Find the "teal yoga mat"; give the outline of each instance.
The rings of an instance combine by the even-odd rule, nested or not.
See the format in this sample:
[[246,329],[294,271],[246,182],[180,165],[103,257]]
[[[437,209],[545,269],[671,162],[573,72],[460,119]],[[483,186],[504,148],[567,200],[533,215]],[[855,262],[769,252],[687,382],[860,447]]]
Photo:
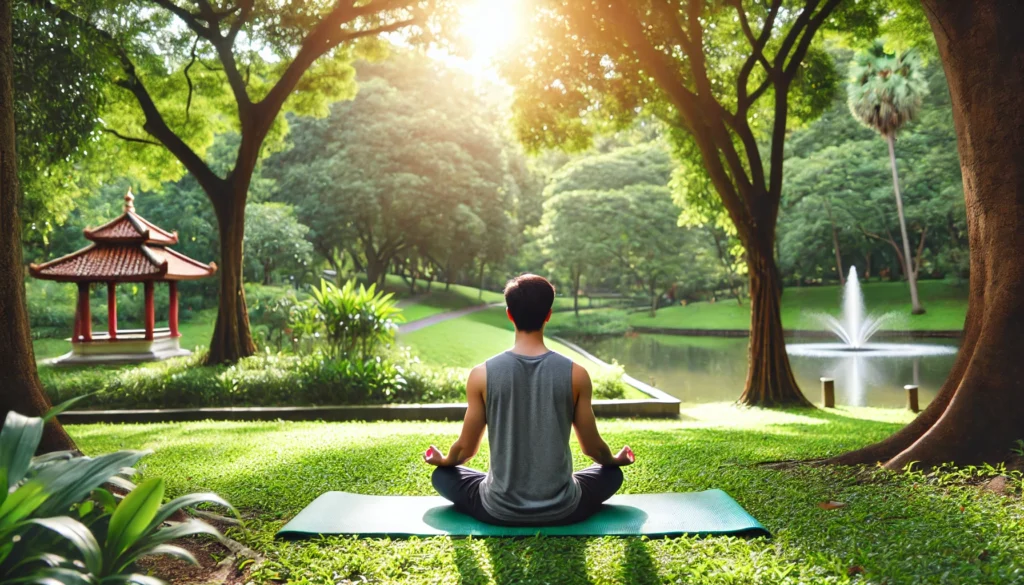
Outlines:
[[563,536],[645,535],[649,537],[688,535],[724,535],[771,536],[763,526],[724,491],[715,489],[701,492],[622,495],[613,496],[595,515],[583,522],[571,525],[546,527],[508,527],[485,524],[455,510],[448,501],[438,496],[373,496],[331,491],[320,496],[277,532],[278,537],[297,538],[321,535],[352,535],[399,538],[442,535],[461,536],[531,536],[536,534]]

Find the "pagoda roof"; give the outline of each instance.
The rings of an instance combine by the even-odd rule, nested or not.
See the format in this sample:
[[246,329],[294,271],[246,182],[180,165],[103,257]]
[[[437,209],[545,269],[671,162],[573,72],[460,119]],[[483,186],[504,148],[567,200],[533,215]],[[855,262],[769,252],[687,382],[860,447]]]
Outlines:
[[135,213],[134,198],[130,189],[125,197],[124,213],[113,220],[98,227],[85,229],[84,234],[87,239],[96,242],[121,243],[141,243],[163,245],[173,245],[178,243],[178,237],[176,233],[164,230]]
[[67,255],[42,264],[30,264],[29,271],[34,278],[72,282],[139,282],[152,280],[169,281],[194,280],[212,275],[218,270],[214,263],[206,264],[188,257],[165,246],[178,242],[177,235],[161,229],[143,219],[134,213],[133,199],[130,190],[126,196],[125,213],[115,220],[97,228],[85,230],[85,235],[91,242],[87,247]]

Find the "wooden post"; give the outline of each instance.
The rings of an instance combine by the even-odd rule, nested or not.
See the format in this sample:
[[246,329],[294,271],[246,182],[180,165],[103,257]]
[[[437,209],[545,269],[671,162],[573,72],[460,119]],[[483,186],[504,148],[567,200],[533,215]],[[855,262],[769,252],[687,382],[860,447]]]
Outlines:
[[89,299],[90,294],[89,283],[81,281],[78,285],[78,340],[88,342],[92,340],[91,329],[91,317]]
[[907,394],[907,408],[917,414],[920,410],[919,406],[918,385],[905,385],[904,388]]
[[168,312],[169,328],[171,337],[180,337],[178,326],[179,302],[178,298],[177,281],[169,281],[169,307]]
[[154,295],[154,285],[153,281],[146,281],[144,284],[145,308],[144,320],[145,322],[145,339],[151,342],[154,338],[155,320]]
[[116,283],[112,281],[107,283],[108,324],[108,335],[110,340],[117,340],[118,319],[117,312]]
[[820,377],[822,394],[822,403],[824,408],[835,408],[835,392],[834,379],[830,378]]

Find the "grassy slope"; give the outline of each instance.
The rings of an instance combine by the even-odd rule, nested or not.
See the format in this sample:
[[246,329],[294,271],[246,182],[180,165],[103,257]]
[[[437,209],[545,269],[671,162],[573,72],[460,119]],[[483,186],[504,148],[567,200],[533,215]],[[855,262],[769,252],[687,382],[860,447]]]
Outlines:
[[[447,449],[459,431],[459,423],[201,423],[125,426],[96,425],[68,427],[81,448],[92,454],[125,448],[154,450],[139,466],[143,475],[166,477],[169,498],[193,491],[216,491],[241,509],[248,522],[246,531],[233,530],[230,535],[267,556],[267,562],[250,577],[256,584],[289,583],[529,584],[590,585],[669,583],[706,584],[886,583],[890,585],[926,583],[1017,583],[1024,572],[1024,506],[1019,498],[996,495],[945,475],[943,485],[934,478],[862,472],[847,468],[807,467],[779,471],[754,464],[760,461],[815,458],[836,454],[886,436],[911,418],[905,412],[864,409],[794,412],[742,409],[720,404],[689,408],[678,421],[600,421],[602,432],[611,445],[631,444],[639,458],[626,472],[625,493],[726,489],[773,533],[774,539],[704,538],[641,539],[637,538],[412,539],[398,540],[331,537],[294,542],[274,541],[273,533],[319,494],[332,489],[369,494],[431,494],[430,470],[420,459],[424,446],[433,443]],[[485,446],[471,465],[486,469],[489,454]],[[847,506],[825,511],[817,504],[834,499]],[[577,467],[585,464],[576,444],[572,446]],[[1022,486],[1018,474],[1013,481],[1018,495]]]
[[[513,342],[513,328],[507,319],[503,307],[494,307],[457,318],[441,322],[410,333],[399,335],[399,342],[411,348],[423,361],[433,365],[465,368],[469,368],[484,362],[489,358],[510,348]],[[592,375],[596,374],[598,366],[582,355],[558,342],[549,340],[548,347],[568,357],[588,369]],[[632,388],[627,388],[626,399],[642,399],[648,397]],[[553,318],[566,318],[556,314]]]
[[[911,316],[908,290],[902,282],[868,283],[863,285],[866,306],[871,313],[897,312],[901,317],[887,328],[923,330],[961,330],[965,319],[967,289],[941,281],[923,281],[919,283],[922,301],[927,311],[925,315]],[[661,309],[653,320],[646,312],[630,314],[629,322],[635,326],[705,329],[749,329],[749,304],[739,305],[733,300],[724,300],[716,303],[698,303]],[[809,313],[824,312],[837,315],[840,309],[840,288],[835,286],[818,287],[786,288],[782,300],[783,326],[788,329],[821,329],[820,325]]]
[[[435,282],[430,293],[419,293],[410,297],[408,287],[398,275],[388,275],[385,288],[389,292],[393,292],[400,301],[406,322],[416,321],[436,314],[477,305],[503,301],[503,296],[499,293],[485,290],[480,295],[480,289],[462,285],[453,284],[446,291],[444,284]],[[418,286],[426,287],[425,281],[418,281]]]

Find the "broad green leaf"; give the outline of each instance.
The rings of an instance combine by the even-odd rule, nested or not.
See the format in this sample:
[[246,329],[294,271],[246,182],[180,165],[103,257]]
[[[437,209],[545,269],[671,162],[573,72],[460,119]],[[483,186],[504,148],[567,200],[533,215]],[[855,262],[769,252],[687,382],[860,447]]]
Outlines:
[[212,526],[204,522],[196,520],[192,520],[187,522],[164,528],[143,537],[131,548],[118,558],[114,566],[114,571],[119,571],[131,564],[139,557],[149,554],[151,550],[164,544],[180,538],[202,534],[208,534],[219,539],[223,538],[220,532]]
[[118,574],[116,575],[111,575],[103,578],[98,582],[102,585],[126,584],[147,585],[167,585],[163,580],[148,575],[138,574]]
[[193,506],[200,503],[213,503],[227,508],[236,518],[239,517],[238,513],[232,505],[216,494],[212,493],[196,493],[182,496],[173,500],[162,506],[148,528],[147,533],[155,530],[176,512],[181,509],[188,506]]
[[[40,516],[64,515],[72,505],[79,502],[105,483],[121,469],[132,465],[149,452],[135,451],[121,451],[93,458],[77,458],[67,461],[61,468],[62,472],[54,481],[51,487],[54,496],[40,509]],[[48,466],[40,475],[51,472],[54,466]]]
[[109,491],[103,488],[97,488],[91,492],[91,497],[100,503],[106,513],[112,514],[117,506],[117,500]]
[[36,511],[46,500],[49,495],[46,490],[46,485],[41,481],[34,479],[26,483],[10,494],[0,507],[0,536],[7,529]]
[[0,433],[0,467],[7,470],[7,484],[8,488],[20,482],[28,469],[32,458],[42,438],[44,423],[43,419],[35,417],[27,417],[12,411],[7,414],[4,425]]
[[193,565],[199,565],[198,560],[187,550],[178,546],[166,544],[162,544],[148,549],[145,555],[165,555],[174,557],[187,562]]
[[102,552],[98,543],[89,528],[69,517],[63,516],[59,517],[32,519],[32,523],[42,526],[60,535],[81,552],[83,562],[90,573],[96,575],[102,573]]
[[113,560],[130,547],[142,536],[160,508],[166,484],[162,478],[154,478],[143,483],[125,497],[115,510],[111,518],[105,545],[105,551],[108,560]]
[[88,576],[78,571],[71,569],[58,567],[40,569],[29,576],[4,581],[4,585],[36,584],[43,585],[92,585]]

